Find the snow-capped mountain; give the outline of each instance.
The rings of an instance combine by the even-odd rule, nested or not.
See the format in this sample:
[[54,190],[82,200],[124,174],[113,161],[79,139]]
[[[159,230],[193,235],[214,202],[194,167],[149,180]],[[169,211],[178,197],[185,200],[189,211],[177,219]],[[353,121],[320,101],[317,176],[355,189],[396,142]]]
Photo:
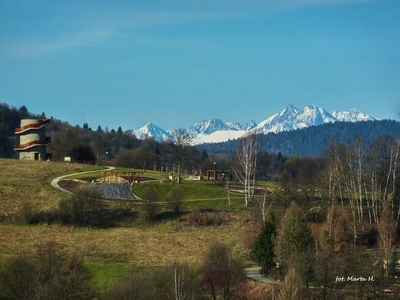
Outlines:
[[[223,142],[232,139],[236,139],[241,137],[245,134],[251,132],[263,133],[265,134],[271,132],[277,133],[283,131],[287,131],[299,129],[307,127],[342,121],[352,122],[372,120],[377,120],[373,117],[365,114],[356,109],[352,109],[345,111],[335,111],[330,113],[321,107],[317,107],[313,105],[307,106],[302,109],[297,108],[290,103],[279,112],[264,120],[257,125],[253,120],[244,125],[236,122],[224,122],[219,119],[213,119],[196,123],[187,129],[195,144]],[[158,141],[173,139],[171,131],[163,129],[154,124],[150,123],[133,132],[139,139],[143,139],[148,136],[153,138]]]
[[253,128],[257,125],[253,120],[243,125],[237,122],[224,122],[219,119],[211,119],[213,120],[198,122],[191,126],[188,130],[189,134],[194,137],[199,134],[209,135],[215,132],[220,131],[227,131],[231,130],[236,131],[245,131],[249,130]]
[[132,131],[133,134],[139,139],[144,139],[147,137],[153,137],[155,140],[160,141],[172,139],[172,135],[171,130],[166,130],[152,123],[149,123],[139,129]]
[[260,133],[267,133],[272,132],[277,133],[283,131],[287,131],[304,128],[315,125],[321,125],[325,123],[330,123],[338,121],[334,116],[322,108],[311,105],[312,106],[307,106],[300,110],[292,105],[293,104],[288,104],[286,107],[276,114],[268,118],[260,123],[254,130]]
[[358,110],[354,108],[353,108],[346,111],[333,111],[332,114],[336,119],[338,121],[344,121],[348,122],[363,121],[376,120],[375,118],[363,113]]

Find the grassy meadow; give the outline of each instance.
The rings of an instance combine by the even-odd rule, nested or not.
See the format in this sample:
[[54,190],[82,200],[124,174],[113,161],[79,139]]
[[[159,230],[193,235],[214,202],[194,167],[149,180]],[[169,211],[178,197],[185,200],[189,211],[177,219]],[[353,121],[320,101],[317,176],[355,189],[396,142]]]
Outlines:
[[[184,214],[176,218],[161,218],[155,222],[148,223],[138,220],[124,223],[112,228],[103,229],[69,226],[57,224],[46,224],[26,225],[23,221],[23,207],[25,203],[31,203],[35,211],[46,211],[56,208],[60,200],[68,198],[67,194],[54,189],[50,184],[55,177],[74,173],[100,169],[100,167],[66,163],[21,161],[0,159],[0,217],[0,262],[13,255],[33,253],[38,246],[47,242],[55,242],[67,253],[76,252],[82,257],[94,276],[94,283],[100,288],[105,288],[110,286],[130,270],[141,271],[145,269],[168,264],[178,261],[195,265],[199,263],[210,244],[216,241],[232,244],[237,244],[248,220],[248,214],[241,197],[231,197],[231,206],[228,206],[228,195],[219,184],[203,182],[186,182],[179,185],[185,192]],[[140,195],[146,186],[153,186],[160,196],[160,200],[164,202],[164,197],[174,185],[170,183],[136,183],[133,187],[134,193]],[[200,226],[193,222],[191,217],[194,212],[199,215],[199,211],[218,216],[219,224]],[[140,213],[141,205],[113,203],[113,205],[131,206],[131,209]],[[89,173],[78,177],[88,179],[95,175]]]

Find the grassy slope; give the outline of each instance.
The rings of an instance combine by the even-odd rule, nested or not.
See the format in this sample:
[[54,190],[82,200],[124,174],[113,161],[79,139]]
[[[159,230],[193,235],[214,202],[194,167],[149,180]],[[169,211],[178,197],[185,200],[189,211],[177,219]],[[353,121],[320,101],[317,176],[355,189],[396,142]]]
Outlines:
[[58,201],[66,195],[51,187],[50,183],[55,177],[71,173],[90,170],[99,167],[81,165],[49,162],[24,161],[4,159],[0,159],[0,214],[13,219],[18,216],[22,205],[27,202],[32,203],[34,207],[43,210],[49,209],[57,206]]
[[[165,265],[178,260],[192,264],[200,262],[205,250],[213,241],[234,242],[238,240],[238,234],[244,223],[245,215],[237,212],[241,204],[236,203],[235,208],[236,213],[222,212],[229,221],[220,226],[212,227],[194,227],[182,224],[174,221],[162,222],[155,225],[145,225],[137,227],[102,229],[75,228],[56,225],[20,225],[7,222],[0,223],[0,257],[21,253],[31,253],[36,246],[47,241],[53,241],[59,244],[68,252],[77,252],[83,257],[94,274],[96,285],[101,286],[108,284],[124,275],[131,266],[138,268]],[[48,162],[34,162],[0,159],[0,213],[7,217],[9,221],[17,217],[23,203],[28,202],[33,203],[36,209],[44,210],[56,207],[59,200],[66,196],[49,185],[52,179],[61,175],[87,170],[94,167],[71,164]],[[200,194],[193,189],[193,183],[189,183],[191,199],[198,198],[205,192],[205,198],[224,196],[219,187],[207,192],[208,187],[200,183],[199,188]],[[226,200],[216,202],[217,206],[229,209]]]

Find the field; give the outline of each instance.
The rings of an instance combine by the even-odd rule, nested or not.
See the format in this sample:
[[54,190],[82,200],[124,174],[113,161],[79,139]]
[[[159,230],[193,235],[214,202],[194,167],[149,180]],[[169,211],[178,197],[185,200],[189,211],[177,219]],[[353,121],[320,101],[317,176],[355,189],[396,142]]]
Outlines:
[[[98,169],[99,167],[51,162],[32,162],[1,159],[0,164],[1,169],[0,182],[0,212],[2,220],[0,224],[0,256],[3,258],[20,253],[25,254],[32,253],[38,245],[51,241],[57,243],[68,253],[76,252],[83,257],[93,274],[96,285],[104,288],[125,275],[129,269],[139,270],[168,264],[178,261],[196,265],[200,262],[207,247],[215,241],[220,241],[232,244],[239,243],[239,235],[243,230],[248,220],[248,212],[240,198],[231,197],[231,206],[228,206],[227,195],[217,184],[196,183],[181,184],[190,200],[185,206],[185,212],[180,218],[166,218],[150,224],[138,221],[107,229],[96,229],[84,227],[76,227],[53,224],[26,225],[23,221],[23,207],[25,203],[31,203],[35,210],[47,211],[57,207],[59,201],[69,196],[50,186],[51,180],[58,176],[78,172]],[[189,220],[192,213],[204,208],[211,215],[218,215],[218,224],[211,226],[198,226]],[[172,185],[168,184],[158,184],[159,194],[166,194]],[[144,186],[138,184],[133,188],[139,195]],[[132,205],[133,210],[139,211],[141,207]],[[153,182],[145,185],[154,185]]]

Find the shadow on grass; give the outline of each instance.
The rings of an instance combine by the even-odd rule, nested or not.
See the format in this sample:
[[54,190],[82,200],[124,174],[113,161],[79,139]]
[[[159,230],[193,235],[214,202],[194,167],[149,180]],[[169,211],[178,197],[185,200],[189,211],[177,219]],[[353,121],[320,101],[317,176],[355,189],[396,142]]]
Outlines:
[[84,214],[80,213],[72,214],[67,214],[55,209],[51,211],[42,211],[34,213],[27,224],[53,224],[72,225],[81,227],[110,228],[133,222],[139,218],[139,213],[130,209],[124,208],[101,208]]

